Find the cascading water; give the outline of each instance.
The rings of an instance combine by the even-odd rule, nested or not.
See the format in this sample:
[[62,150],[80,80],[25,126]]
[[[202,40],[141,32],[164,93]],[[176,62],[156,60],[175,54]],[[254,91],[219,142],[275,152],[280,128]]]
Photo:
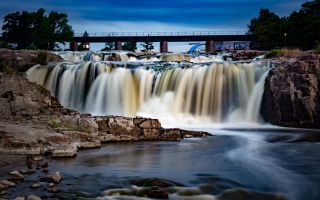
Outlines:
[[[267,75],[268,66],[261,63],[238,63],[226,62],[198,64],[172,62],[174,57],[181,59],[194,59],[187,56],[175,56],[162,56],[160,60],[170,60],[170,62],[161,65],[157,62],[147,66],[142,62],[131,65],[124,63],[107,62],[103,61],[99,62],[62,63],[52,66],[35,66],[28,70],[27,75],[29,79],[47,88],[53,95],[58,96],[63,106],[96,115],[104,115],[147,116],[159,118],[184,119],[201,119],[201,121],[221,122],[246,121],[259,122],[260,103],[262,98],[264,81]],[[129,59],[111,54],[110,56],[127,60]]]

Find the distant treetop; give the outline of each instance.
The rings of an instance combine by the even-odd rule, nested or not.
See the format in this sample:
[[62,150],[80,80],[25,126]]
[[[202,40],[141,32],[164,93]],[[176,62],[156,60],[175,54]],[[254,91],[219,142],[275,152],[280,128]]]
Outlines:
[[3,39],[7,46],[12,48],[19,49],[45,49],[52,50],[57,47],[57,43],[63,43],[63,45],[65,41],[71,41],[73,36],[73,32],[72,28],[68,23],[68,19],[66,13],[59,13],[55,11],[51,11],[47,16],[45,13],[45,9],[41,8],[35,12],[29,12],[25,11],[21,12],[17,12],[9,14],[4,17],[4,24],[2,28],[3,32]]
[[248,34],[251,34],[253,36],[253,40],[251,43],[251,48],[258,49],[268,50],[278,48],[299,48],[305,50],[309,50],[315,48],[320,42],[320,36],[319,32],[320,22],[320,0],[316,0],[303,3],[299,11],[292,12],[290,16],[281,18],[274,13],[269,11],[268,9],[261,9],[258,17],[251,20],[250,24],[248,26]]

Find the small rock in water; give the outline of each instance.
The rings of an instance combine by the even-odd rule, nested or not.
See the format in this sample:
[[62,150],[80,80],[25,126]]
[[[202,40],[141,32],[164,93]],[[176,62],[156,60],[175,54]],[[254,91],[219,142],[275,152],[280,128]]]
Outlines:
[[10,172],[8,179],[8,180],[13,181],[17,181],[25,179],[24,178],[24,177],[21,173],[17,171],[12,171],[14,172]]
[[53,193],[58,193],[59,192],[59,188],[57,187],[49,187],[48,190],[48,192]]
[[50,183],[49,186],[49,187],[53,187],[55,184],[54,183]]
[[40,165],[42,166],[39,167],[44,168],[48,168],[48,162],[46,162]]
[[35,183],[31,185],[32,186],[30,187],[35,189],[40,187],[42,186],[38,183]]
[[25,175],[30,174],[32,174],[36,172],[35,170],[24,170],[20,171],[20,172]]
[[2,185],[6,185],[10,187],[16,186],[14,185],[16,184],[10,181],[4,180],[0,180],[0,184]]
[[51,175],[45,176],[40,178],[40,181],[45,182],[49,182],[58,183],[60,182],[62,178],[59,172],[55,172],[55,174],[50,176]]
[[29,195],[27,199],[28,200],[41,200],[41,198],[37,196],[33,195]]
[[34,156],[33,159],[35,161],[42,161],[43,159],[43,157],[41,156]]
[[132,184],[143,187],[153,187],[164,188],[173,186],[177,186],[173,183],[172,183],[169,181],[156,178],[148,178],[144,179],[136,180],[132,181]]
[[145,197],[159,199],[168,199],[169,196],[167,192],[157,189],[159,188],[153,187],[151,188],[143,189],[139,191],[138,190],[137,196],[141,197]]
[[49,172],[48,168],[44,168],[42,171],[45,173],[48,173]]
[[7,189],[9,186],[8,185],[0,184],[0,191]]
[[33,159],[30,157],[26,157],[26,164],[28,169],[32,169],[33,167]]
[[25,200],[25,198],[26,197],[23,196],[15,198],[15,200]]

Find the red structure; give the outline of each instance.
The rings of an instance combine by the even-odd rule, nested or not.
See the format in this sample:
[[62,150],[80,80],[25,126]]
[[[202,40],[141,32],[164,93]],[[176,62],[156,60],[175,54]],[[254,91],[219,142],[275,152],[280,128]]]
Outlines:
[[168,51],[168,42],[166,41],[161,41],[160,44],[160,53],[167,53]]

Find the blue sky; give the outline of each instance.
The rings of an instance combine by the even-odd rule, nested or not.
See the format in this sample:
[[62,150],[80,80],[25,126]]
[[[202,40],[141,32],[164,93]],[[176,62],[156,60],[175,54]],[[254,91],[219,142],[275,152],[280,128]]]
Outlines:
[[[257,16],[260,8],[268,8],[281,16],[287,15],[294,10],[298,10],[300,5],[307,0],[159,0],[97,0],[0,0],[0,17],[2,18],[7,14],[12,12],[25,10],[32,11],[42,7],[48,11],[53,10],[60,12],[64,12],[68,14],[70,23],[73,27],[75,33],[83,33],[86,29],[89,33],[110,32],[118,31],[121,32],[127,32],[144,31],[148,32],[155,31],[224,31],[233,30],[246,31],[247,25],[252,18]],[[4,24],[1,19],[0,25]]]

